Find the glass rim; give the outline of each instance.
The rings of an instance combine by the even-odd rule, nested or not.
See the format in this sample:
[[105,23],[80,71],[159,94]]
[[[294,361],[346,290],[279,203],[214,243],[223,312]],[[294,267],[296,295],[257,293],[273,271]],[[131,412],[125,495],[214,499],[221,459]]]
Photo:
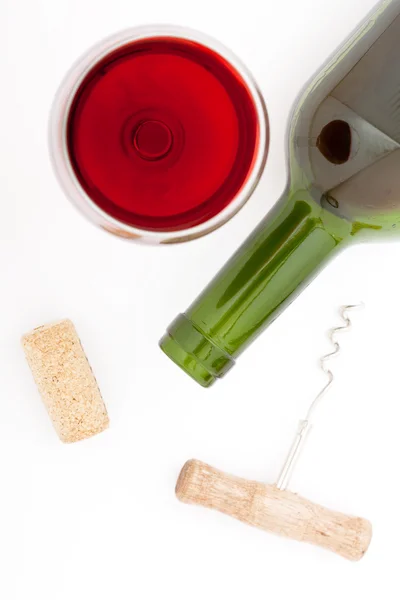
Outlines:
[[[79,211],[85,215],[91,222],[111,233],[126,238],[154,244],[182,242],[197,238],[214,231],[232,218],[243,206],[251,196],[261,177],[267,158],[269,147],[269,123],[266,105],[261,92],[253,76],[245,65],[232,51],[217,40],[199,31],[182,26],[162,24],[140,26],[119,31],[94,45],[74,63],[62,81],[56,94],[50,114],[49,131],[49,144],[51,161],[58,180],[66,195]],[[252,166],[242,187],[225,208],[211,218],[197,225],[172,231],[151,230],[130,225],[111,216],[94,202],[82,187],[73,169],[68,152],[66,132],[70,108],[76,93],[84,79],[95,65],[113,51],[130,42],[161,36],[179,38],[196,42],[214,51],[227,61],[238,73],[246,84],[256,111],[258,127],[258,140]]]

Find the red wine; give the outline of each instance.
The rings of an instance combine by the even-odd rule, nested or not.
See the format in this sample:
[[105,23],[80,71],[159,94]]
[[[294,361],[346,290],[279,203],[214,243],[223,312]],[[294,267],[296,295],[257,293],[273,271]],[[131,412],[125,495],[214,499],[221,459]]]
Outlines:
[[86,193],[97,206],[120,222],[139,228],[156,231],[174,231],[189,228],[207,221],[222,211],[239,193],[251,173],[257,152],[260,138],[258,114],[251,92],[242,77],[228,61],[214,51],[196,42],[164,36],[130,42],[111,52],[95,64],[81,82],[71,103],[67,124],[67,144],[69,156],[75,174]]

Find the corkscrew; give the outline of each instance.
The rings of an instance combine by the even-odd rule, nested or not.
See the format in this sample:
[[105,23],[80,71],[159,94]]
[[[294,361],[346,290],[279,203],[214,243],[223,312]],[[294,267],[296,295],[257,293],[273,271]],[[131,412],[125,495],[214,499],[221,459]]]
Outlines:
[[176,487],[176,495],[182,502],[200,505],[217,510],[258,528],[290,538],[315,544],[330,550],[350,560],[359,560],[368,548],[372,535],[372,526],[367,520],[342,514],[318,505],[287,490],[289,481],[311,428],[315,412],[322,399],[333,384],[334,376],[328,363],[339,354],[341,349],[337,338],[338,334],[350,330],[352,324],[348,314],[351,310],[362,307],[361,303],[356,305],[346,305],[341,307],[340,314],[343,324],[330,330],[328,335],[334,349],[320,359],[320,365],[327,378],[327,382],[310,405],[304,419],[300,421],[296,435],[276,483],[272,485],[247,480],[227,474],[197,460],[189,460],[184,466],[179,476]]

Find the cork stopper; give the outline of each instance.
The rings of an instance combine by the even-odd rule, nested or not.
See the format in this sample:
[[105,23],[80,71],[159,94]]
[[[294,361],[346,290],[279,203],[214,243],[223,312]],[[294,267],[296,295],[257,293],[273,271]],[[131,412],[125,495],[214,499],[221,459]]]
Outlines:
[[97,383],[74,326],[70,320],[66,319],[61,321],[39,327],[23,336],[22,343],[25,355],[42,398],[57,433],[61,441],[67,443],[79,441],[92,436],[105,430],[109,424],[108,414]]

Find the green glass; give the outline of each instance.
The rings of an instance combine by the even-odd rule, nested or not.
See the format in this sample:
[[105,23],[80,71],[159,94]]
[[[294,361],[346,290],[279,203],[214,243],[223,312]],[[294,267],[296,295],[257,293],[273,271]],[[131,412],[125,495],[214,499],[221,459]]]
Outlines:
[[278,203],[184,314],[180,315],[170,326],[160,343],[162,350],[176,363],[199,383],[206,387],[225,374],[233,365],[237,356],[268,326],[317,274],[326,262],[351,243],[400,234],[400,0],[383,1],[304,90],[293,113],[289,135],[289,184]]

